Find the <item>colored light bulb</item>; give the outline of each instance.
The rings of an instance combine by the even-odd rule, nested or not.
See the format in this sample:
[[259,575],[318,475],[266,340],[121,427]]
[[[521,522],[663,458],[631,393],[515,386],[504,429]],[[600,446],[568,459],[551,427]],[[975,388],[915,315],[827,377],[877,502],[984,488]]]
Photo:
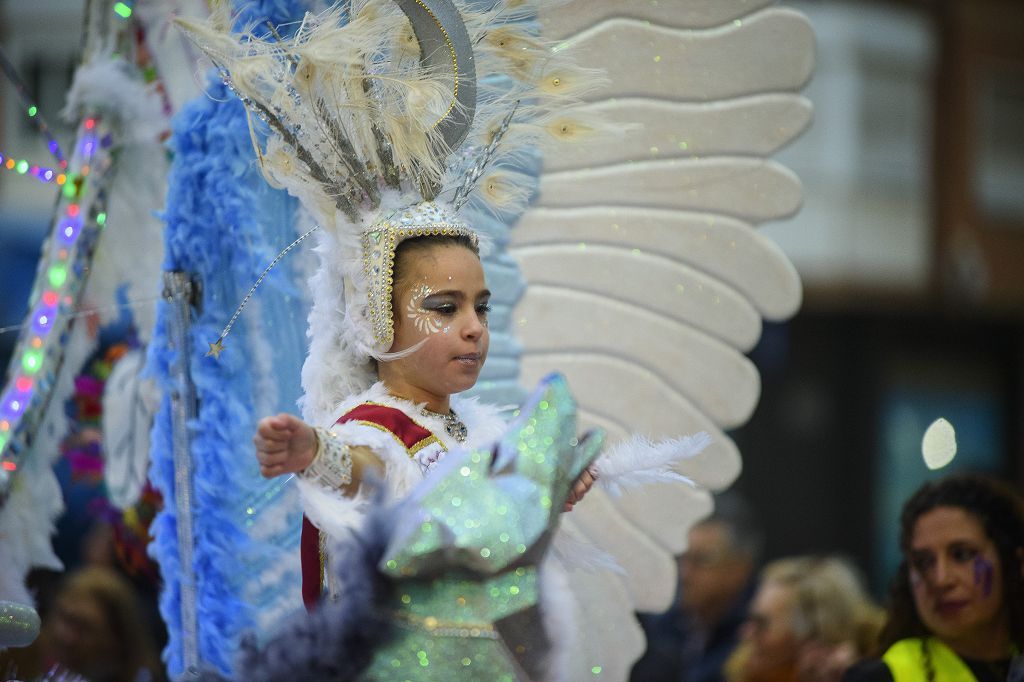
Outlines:
[[122,2],[117,2],[114,6],[114,12],[124,19],[129,19],[132,13],[132,8]]
[[31,375],[36,373],[41,369],[43,362],[43,353],[41,350],[34,349],[25,351],[22,357],[22,367],[25,373]]
[[67,270],[66,266],[57,264],[50,267],[48,271],[48,278],[51,285],[55,288],[61,288],[67,279]]
[[32,325],[33,331],[40,335],[45,335],[53,325],[56,315],[55,309],[44,306],[36,312],[33,318]]
[[16,165],[16,171],[20,174],[25,174],[29,168],[29,163],[25,160],[19,160]]
[[70,245],[74,242],[81,229],[81,221],[76,218],[68,218],[60,222],[58,234],[59,237],[65,244]]

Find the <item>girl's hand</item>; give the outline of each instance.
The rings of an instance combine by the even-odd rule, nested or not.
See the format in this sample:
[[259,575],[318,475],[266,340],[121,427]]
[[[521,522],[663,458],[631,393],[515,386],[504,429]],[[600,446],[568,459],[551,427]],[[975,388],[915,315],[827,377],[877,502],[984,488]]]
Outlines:
[[575,505],[583,498],[593,485],[596,479],[589,469],[585,469],[578,478],[571,489],[567,500],[564,507],[565,512],[571,511]]
[[301,471],[310,465],[315,457],[317,443],[313,428],[295,416],[283,413],[276,416],[261,419],[257,426],[256,434],[253,439],[261,474],[267,478]]

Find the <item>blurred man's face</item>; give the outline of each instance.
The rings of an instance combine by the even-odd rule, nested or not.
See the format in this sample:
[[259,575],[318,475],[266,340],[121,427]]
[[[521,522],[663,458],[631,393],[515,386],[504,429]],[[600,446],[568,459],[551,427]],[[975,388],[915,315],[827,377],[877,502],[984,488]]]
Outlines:
[[720,619],[739,598],[753,571],[753,565],[749,558],[737,553],[732,546],[730,534],[724,525],[718,522],[707,522],[696,526],[690,530],[688,548],[679,559],[679,568],[683,606],[692,612],[707,625],[712,625]]
[[793,630],[792,618],[795,596],[791,587],[768,582],[761,585],[752,602],[742,633],[743,638],[749,647],[750,652],[744,668],[746,679],[752,682],[793,679],[796,668],[800,642]]

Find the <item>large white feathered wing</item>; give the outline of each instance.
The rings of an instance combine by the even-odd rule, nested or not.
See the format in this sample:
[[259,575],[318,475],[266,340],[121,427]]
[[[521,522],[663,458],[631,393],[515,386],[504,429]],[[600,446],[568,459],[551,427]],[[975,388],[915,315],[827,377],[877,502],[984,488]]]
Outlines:
[[[583,145],[545,159],[538,200],[513,231],[511,251],[529,285],[514,314],[523,349],[521,382],[528,386],[555,368],[565,374],[579,402],[581,425],[604,427],[613,444],[639,432],[656,440],[707,431],[712,444],[675,467],[697,484],[662,482],[616,497],[595,489],[565,521],[610,554],[626,569],[622,575],[602,571],[605,593],[594,584],[596,573],[570,575],[570,583],[588,584],[589,600],[617,596],[602,607],[601,622],[628,622],[628,612],[611,617],[607,609],[659,611],[669,607],[676,585],[674,556],[684,549],[688,527],[711,509],[710,492],[728,486],[741,472],[740,452],[724,432],[746,422],[761,391],[758,371],[745,355],[759,339],[762,319],[784,320],[799,308],[802,288],[794,268],[778,247],[756,230],[758,224],[791,216],[801,205],[801,187],[793,172],[766,158],[800,134],[810,121],[812,104],[798,94],[813,70],[814,39],[808,20],[795,11],[751,0],[663,0],[657,3],[623,3],[612,0],[576,0],[541,14],[545,36],[571,43],[581,64],[605,68],[611,82],[584,105],[623,129],[622,137],[599,145]],[[598,669],[612,679],[623,679],[643,649],[643,639],[631,630],[590,626],[589,640],[577,659],[581,676]]]

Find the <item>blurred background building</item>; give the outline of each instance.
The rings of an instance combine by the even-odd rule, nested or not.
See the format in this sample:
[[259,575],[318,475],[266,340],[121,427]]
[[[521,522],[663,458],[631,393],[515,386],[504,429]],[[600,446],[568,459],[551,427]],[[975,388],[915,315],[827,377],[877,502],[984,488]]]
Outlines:
[[[896,560],[895,521],[901,501],[931,473],[921,458],[920,438],[932,420],[945,416],[957,429],[959,453],[948,468],[980,469],[1024,484],[1024,6],[1017,0],[806,0],[783,3],[803,11],[814,25],[818,41],[817,68],[806,93],[816,105],[811,129],[779,156],[805,183],[805,206],[797,218],[765,228],[795,263],[805,282],[804,309],[789,323],[768,326],[752,356],[762,373],[763,399],[749,424],[734,434],[743,452],[745,470],[737,484],[763,516],[767,532],[767,558],[817,551],[846,552],[865,570],[880,594]],[[58,115],[76,63],[84,10],[83,0],[0,1],[0,42],[62,142],[72,136]],[[0,328],[22,323],[41,245],[48,228],[56,187],[0,167]],[[0,83],[0,153],[6,158],[45,159],[48,150],[7,82]],[[5,364],[18,334],[0,332],[0,360]]]

